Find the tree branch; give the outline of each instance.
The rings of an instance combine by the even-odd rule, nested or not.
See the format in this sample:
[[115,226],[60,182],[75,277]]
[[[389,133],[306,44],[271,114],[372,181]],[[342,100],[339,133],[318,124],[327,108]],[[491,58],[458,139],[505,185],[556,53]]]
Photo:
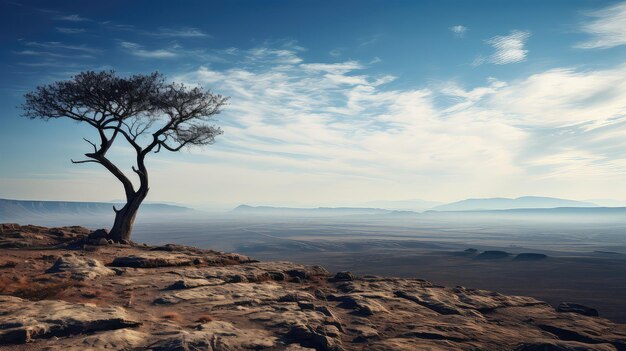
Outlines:
[[91,159],[93,160],[85,160],[75,161],[72,159],[69,160],[74,164],[92,163],[100,163],[98,164],[102,163],[97,160]]
[[83,140],[92,145],[95,153],[96,151],[97,153],[97,148],[96,144],[92,142],[85,138],[83,138]]

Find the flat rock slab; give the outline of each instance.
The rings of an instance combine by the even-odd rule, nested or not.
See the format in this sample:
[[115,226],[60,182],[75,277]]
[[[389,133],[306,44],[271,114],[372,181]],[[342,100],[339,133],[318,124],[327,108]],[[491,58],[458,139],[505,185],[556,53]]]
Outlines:
[[531,342],[523,343],[516,348],[515,351],[586,351],[614,351],[617,349],[610,344],[595,344],[591,345],[573,341],[547,340],[540,340]]
[[138,326],[142,323],[129,318],[125,310],[121,307],[98,307],[92,304],[75,304],[57,300],[30,301],[11,296],[0,296],[0,344],[13,344],[26,343],[41,338],[58,337]]
[[67,227],[49,228],[31,225],[21,226],[17,224],[9,223],[0,223],[0,248],[14,248],[37,247],[42,247],[56,245],[80,238],[89,234],[89,229],[77,226]]
[[167,287],[166,290],[175,290],[188,289],[200,287],[205,286],[222,284],[224,280],[216,279],[211,280],[200,278],[183,278],[185,279],[178,280]]
[[117,267],[150,268],[177,266],[187,266],[199,263],[199,259],[197,257],[179,254],[173,254],[165,252],[152,252],[148,253],[142,253],[134,255],[116,257],[110,266]]
[[277,301],[286,291],[282,285],[268,283],[264,284],[246,283],[233,283],[231,284],[204,286],[165,293],[160,297],[155,300],[155,304],[176,304],[184,301],[197,300],[204,304],[213,305],[251,304],[263,301]]
[[77,351],[116,350],[128,350],[139,349],[149,340],[149,335],[143,332],[131,329],[119,329],[117,330],[105,331],[92,334],[86,336],[67,339],[63,345],[53,345],[44,349],[47,351]]
[[557,306],[556,311],[559,312],[567,312],[576,313],[587,316],[598,316],[599,314],[597,310],[593,308],[579,304],[567,302],[563,302]]
[[277,338],[273,336],[267,330],[239,328],[228,322],[222,321],[214,321],[198,326],[195,330],[191,331],[181,330],[175,333],[169,332],[165,332],[163,336],[153,335],[153,338],[158,338],[159,340],[143,347],[146,350],[157,351],[188,350],[206,350],[210,351],[227,350],[258,350],[271,348],[276,345]]
[[115,275],[115,271],[106,267],[99,261],[93,258],[77,256],[72,254],[67,254],[57,260],[51,268],[47,270],[47,273],[67,272],[71,273],[72,279],[81,280],[89,280],[104,276],[108,276]]

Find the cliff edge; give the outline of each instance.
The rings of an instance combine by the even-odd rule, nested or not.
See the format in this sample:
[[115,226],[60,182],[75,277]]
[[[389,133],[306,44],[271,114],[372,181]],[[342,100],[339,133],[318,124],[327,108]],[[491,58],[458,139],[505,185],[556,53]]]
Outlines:
[[568,302],[554,307],[530,297],[512,296],[476,289],[438,286],[423,280],[367,276],[358,277],[348,272],[330,273],[322,267],[283,262],[260,262],[245,256],[176,245],[150,246],[134,244],[112,244],[96,232],[80,227],[49,228],[0,223],[0,349],[21,350],[277,350],[490,350],[542,351],[626,350],[626,327],[597,316],[594,309]]

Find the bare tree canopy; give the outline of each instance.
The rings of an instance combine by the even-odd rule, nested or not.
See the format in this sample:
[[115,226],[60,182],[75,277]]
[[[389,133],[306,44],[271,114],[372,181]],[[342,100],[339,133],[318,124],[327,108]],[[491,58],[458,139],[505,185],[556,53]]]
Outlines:
[[[119,77],[112,71],[93,72],[89,71],[78,74],[71,79],[37,87],[35,91],[25,94],[24,117],[47,120],[61,118],[66,118],[89,124],[98,131],[99,141],[84,140],[91,145],[92,151],[85,153],[86,158],[72,163],[99,163],[123,183],[127,204],[120,209],[116,209],[116,219],[110,234],[113,240],[129,240],[135,216],[148,191],[148,172],[145,165],[145,157],[152,152],[157,153],[164,149],[175,153],[185,147],[211,145],[216,136],[222,134],[222,130],[211,123],[227,102],[228,98],[197,88],[175,83],[167,83],[162,75],[156,72],[149,75],[135,75],[128,77]],[[130,179],[106,157],[115,140],[124,139],[136,152],[136,166],[132,166],[139,179],[139,188],[135,189]]]

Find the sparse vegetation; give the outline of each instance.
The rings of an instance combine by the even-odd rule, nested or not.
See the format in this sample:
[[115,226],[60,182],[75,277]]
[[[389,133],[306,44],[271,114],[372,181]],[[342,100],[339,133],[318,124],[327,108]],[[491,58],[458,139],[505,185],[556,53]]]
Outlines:
[[194,321],[197,323],[207,323],[213,321],[213,319],[210,315],[204,314],[206,315],[201,315]]
[[2,263],[0,263],[0,268],[14,268],[19,264],[15,261],[12,261],[10,260]]
[[19,277],[15,276],[12,277],[0,276],[0,294],[15,296],[30,300],[40,300],[58,297],[64,291],[72,286],[72,282],[67,279],[50,279],[46,278],[42,279],[34,279],[24,276]]
[[179,313],[175,312],[166,312],[161,315],[161,318],[167,320],[172,321],[177,323],[181,323],[183,320],[182,316]]

